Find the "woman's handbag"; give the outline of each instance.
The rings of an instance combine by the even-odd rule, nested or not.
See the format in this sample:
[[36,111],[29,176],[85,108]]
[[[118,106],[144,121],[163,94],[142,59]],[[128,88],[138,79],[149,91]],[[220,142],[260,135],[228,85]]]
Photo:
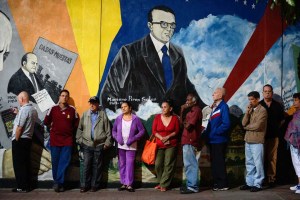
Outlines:
[[143,152],[141,158],[141,160],[145,163],[149,165],[154,165],[155,163],[157,147],[156,140],[155,136],[152,134],[150,138],[146,141]]

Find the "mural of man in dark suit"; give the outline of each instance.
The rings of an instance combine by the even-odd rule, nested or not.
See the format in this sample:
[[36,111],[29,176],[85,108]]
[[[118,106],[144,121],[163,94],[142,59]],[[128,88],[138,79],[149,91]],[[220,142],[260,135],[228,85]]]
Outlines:
[[[192,93],[197,94],[194,86],[187,77],[187,68],[184,56],[182,50],[170,42],[172,36],[176,27],[175,15],[173,10],[165,6],[156,6],[149,11],[147,24],[150,31],[149,35],[133,43],[123,46],[119,51],[112,64],[100,95],[103,107],[115,110],[119,107],[116,101],[124,99],[131,101],[134,110],[137,110],[139,105],[144,101],[149,99],[153,102],[161,103],[164,98],[170,98],[174,100],[175,110],[178,113],[180,105],[184,104],[187,94]],[[199,97],[201,108],[205,105]]]
[[30,95],[30,101],[37,103],[31,95],[43,89],[43,85],[42,83],[35,73],[37,69],[38,66],[37,57],[34,53],[30,52],[28,53],[27,53],[22,57],[21,62],[22,67],[15,73],[14,73],[10,79],[8,84],[7,93],[12,93],[16,95],[18,95],[20,92],[25,91]]

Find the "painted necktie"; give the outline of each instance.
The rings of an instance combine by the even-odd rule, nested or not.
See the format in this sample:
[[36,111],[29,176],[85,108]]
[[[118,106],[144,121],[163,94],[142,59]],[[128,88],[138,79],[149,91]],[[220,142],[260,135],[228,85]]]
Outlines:
[[164,72],[164,76],[166,84],[166,88],[169,89],[171,87],[173,78],[172,66],[171,64],[169,55],[167,53],[168,49],[166,45],[164,45],[161,50],[163,54],[162,59],[162,63]]
[[34,91],[36,94],[37,90],[37,87],[34,77],[33,73],[29,73],[32,83],[34,87]]

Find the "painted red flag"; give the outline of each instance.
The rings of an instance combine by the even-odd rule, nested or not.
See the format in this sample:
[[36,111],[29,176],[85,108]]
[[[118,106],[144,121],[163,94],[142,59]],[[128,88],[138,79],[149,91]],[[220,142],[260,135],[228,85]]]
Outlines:
[[228,101],[245,81],[249,76],[262,61],[269,50],[282,34],[288,25],[284,22],[282,20],[280,12],[280,7],[276,6],[271,10],[270,6],[272,1],[268,4],[264,14],[243,51],[235,65],[228,77],[223,87],[226,88],[226,92],[225,101]]

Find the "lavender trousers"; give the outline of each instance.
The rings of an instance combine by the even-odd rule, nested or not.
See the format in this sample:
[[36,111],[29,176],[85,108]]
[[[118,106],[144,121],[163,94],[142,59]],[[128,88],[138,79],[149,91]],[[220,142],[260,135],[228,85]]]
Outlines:
[[132,186],[134,179],[134,164],[136,151],[132,150],[126,150],[118,148],[119,152],[118,157],[119,161],[118,163],[119,167],[120,179],[121,184],[125,185]]

